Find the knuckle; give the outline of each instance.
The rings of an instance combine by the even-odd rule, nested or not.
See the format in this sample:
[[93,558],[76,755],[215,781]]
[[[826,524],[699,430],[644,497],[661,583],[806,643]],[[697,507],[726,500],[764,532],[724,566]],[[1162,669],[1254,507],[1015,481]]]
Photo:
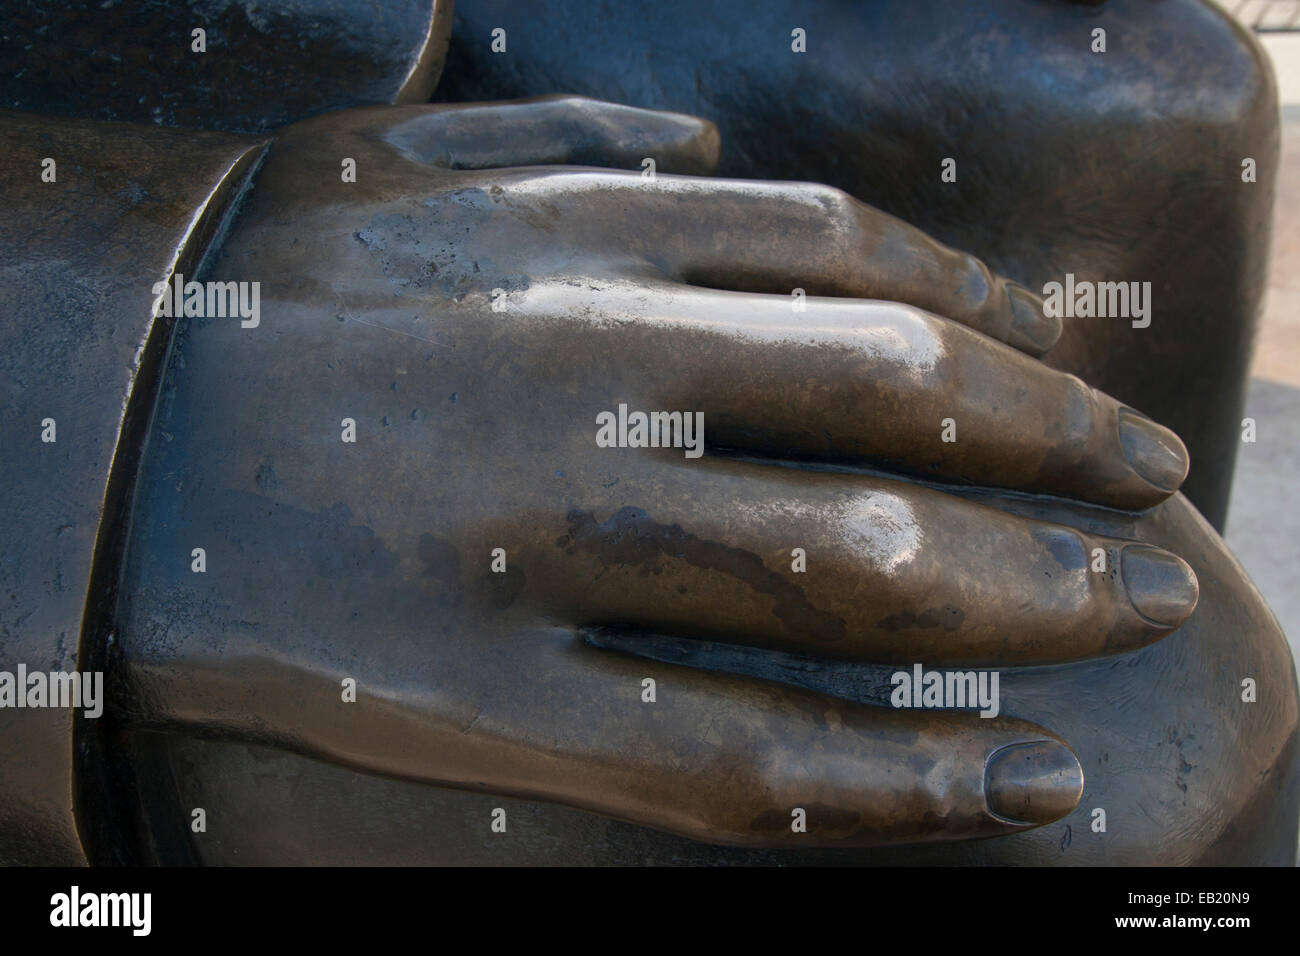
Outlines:
[[842,189],[819,184],[809,187],[811,197],[822,207],[828,217],[835,223],[856,227],[859,223],[859,204],[857,200]]
[[544,99],[555,107],[564,110],[583,112],[596,109],[603,105],[602,101],[584,95],[565,93],[547,95]]

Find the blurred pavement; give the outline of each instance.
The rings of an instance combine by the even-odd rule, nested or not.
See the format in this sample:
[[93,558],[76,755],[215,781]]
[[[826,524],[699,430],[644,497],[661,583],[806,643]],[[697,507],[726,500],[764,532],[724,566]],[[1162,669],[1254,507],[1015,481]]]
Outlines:
[[1283,121],[1282,150],[1275,217],[1270,281],[1252,367],[1252,381],[1245,414],[1256,420],[1257,442],[1241,444],[1228,516],[1226,540],[1254,580],[1286,632],[1294,654],[1300,660],[1300,490],[1300,33],[1261,34],[1260,39],[1275,62]]

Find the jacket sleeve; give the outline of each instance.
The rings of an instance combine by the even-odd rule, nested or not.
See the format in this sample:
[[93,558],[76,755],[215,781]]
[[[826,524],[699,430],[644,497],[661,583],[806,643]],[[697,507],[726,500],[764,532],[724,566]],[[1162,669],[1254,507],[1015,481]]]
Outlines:
[[[0,383],[5,396],[0,422],[0,778],[0,864],[84,865],[95,853],[94,800],[102,799],[96,757],[101,720],[87,717],[85,708],[59,707],[15,684],[18,673],[86,673],[105,670],[120,556],[134,479],[174,321],[160,317],[155,287],[177,272],[195,274],[266,148],[265,139],[63,119],[0,111]],[[111,675],[104,675],[104,695],[112,696]]]

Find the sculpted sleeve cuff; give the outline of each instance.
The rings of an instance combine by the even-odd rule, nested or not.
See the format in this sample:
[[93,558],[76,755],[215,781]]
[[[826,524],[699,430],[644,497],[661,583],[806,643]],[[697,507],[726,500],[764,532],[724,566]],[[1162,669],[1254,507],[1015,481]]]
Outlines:
[[266,148],[264,138],[101,123],[0,111],[0,382],[5,394],[0,426],[0,662],[0,864],[85,864],[96,840],[78,799],[78,776],[95,748],[95,706],[78,706],[95,687],[88,675],[103,669],[116,585],[115,567],[129,508],[136,465],[174,320],[161,318],[154,286],[178,272],[194,274]]

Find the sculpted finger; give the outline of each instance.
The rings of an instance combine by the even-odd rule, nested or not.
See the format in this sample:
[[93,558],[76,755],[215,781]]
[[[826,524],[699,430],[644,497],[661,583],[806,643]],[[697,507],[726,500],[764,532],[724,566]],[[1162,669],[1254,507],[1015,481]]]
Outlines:
[[514,788],[703,841],[760,847],[863,846],[1001,835],[1052,822],[1072,811],[1082,792],[1083,774],[1075,755],[1063,741],[1027,722],[1004,718],[985,719],[971,713],[905,711],[857,705],[790,687],[743,677],[691,669],[571,644],[557,649],[545,688],[525,688],[484,735],[510,727],[532,760],[520,760]]
[[1159,503],[1179,488],[1188,468],[1187,453],[1176,435],[1074,377],[1054,370],[952,322],[894,303],[809,298],[800,312],[784,297],[694,289],[673,285],[538,285],[499,299],[494,309],[580,325],[583,352],[607,357],[612,369],[644,369],[638,408],[691,410],[703,414],[708,446],[779,458],[809,458],[877,466],[925,478],[1051,494],[1124,509],[1142,509]]
[[132,726],[269,743],[364,771],[443,785],[548,800],[710,842],[757,846],[863,846],[1001,835],[1052,822],[1073,810],[1082,792],[1083,773],[1070,747],[1028,721],[958,712],[896,710],[855,704],[780,684],[682,667],[597,649],[566,627],[520,634],[505,655],[486,655],[467,671],[418,670],[388,681],[360,666],[355,703],[340,707],[338,676],[295,669],[270,656],[139,662],[133,668],[132,706],[117,717]]
[[691,285],[750,292],[860,297],[905,303],[944,316],[1036,356],[1052,348],[1061,333],[1061,319],[1044,313],[1042,300],[1018,284],[992,273],[980,259],[946,246],[904,222],[861,203],[839,190],[814,184],[658,177],[653,180],[594,171],[557,177],[544,174],[521,177],[513,187],[522,194],[561,190],[581,197],[593,211],[588,247],[605,248],[611,241],[596,234],[611,223],[636,222],[637,230],[620,229],[617,242],[673,278]]
[[[580,622],[742,643],[823,657],[895,664],[1049,664],[1136,650],[1173,631],[1194,611],[1198,593],[1196,576],[1182,559],[1155,547],[1017,516],[930,489],[872,477],[800,471],[717,459],[694,462],[678,457],[640,475],[636,466],[611,464],[619,483],[573,496],[563,534],[549,541],[554,525],[541,526],[532,541],[513,539],[535,600],[552,613]],[[608,454],[636,455],[631,449],[609,450]]]

